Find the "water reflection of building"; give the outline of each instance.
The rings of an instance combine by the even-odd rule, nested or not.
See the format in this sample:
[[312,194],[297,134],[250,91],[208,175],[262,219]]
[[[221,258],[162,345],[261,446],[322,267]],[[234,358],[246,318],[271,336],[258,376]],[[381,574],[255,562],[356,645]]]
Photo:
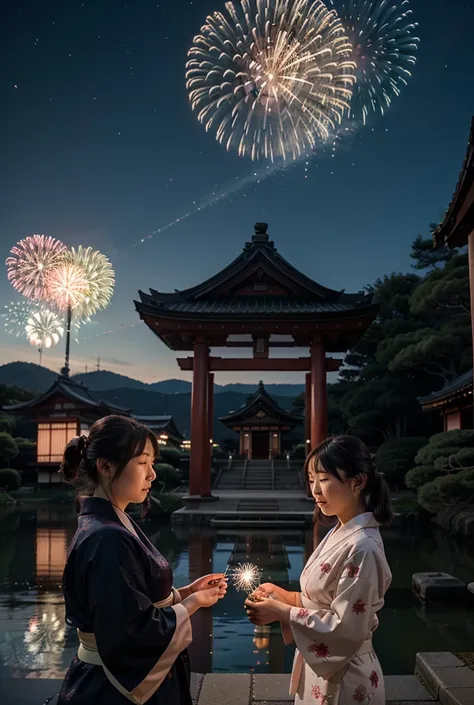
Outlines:
[[[287,545],[305,546],[304,556],[299,553],[301,563],[305,562],[312,551],[312,532],[284,537],[271,532],[255,532],[251,530],[240,536],[230,536],[211,533],[204,529],[202,533],[188,534],[189,576],[191,581],[216,569],[213,565],[213,556],[217,556],[220,552],[215,544],[220,539],[222,543],[229,545],[228,563],[233,567],[240,563],[249,562],[260,566],[264,574],[264,580],[286,585],[299,577],[300,565],[292,570],[291,560]],[[228,631],[236,628],[236,623],[246,623],[246,616],[243,606],[245,595],[230,589],[225,599],[217,604],[212,610],[200,610],[192,617],[193,631],[193,641],[189,649],[192,670],[203,673],[213,672],[215,665],[214,652],[217,653],[219,641],[214,645],[214,625],[219,625],[218,632],[226,644],[230,638]],[[250,624],[248,650],[252,670],[263,672],[281,673],[285,671],[285,647],[278,625],[263,629],[254,629]]]
[[[189,648],[190,658],[193,671],[201,673],[208,673],[212,671],[213,633],[213,617],[211,609],[200,609],[192,617],[193,641]],[[191,582],[202,576],[212,572],[213,536],[202,534],[190,534],[188,538],[189,556],[189,574]]]
[[67,557],[68,547],[74,534],[75,526],[70,521],[64,522],[70,517],[70,511],[66,514],[56,509],[45,507],[37,510],[35,543],[36,547],[36,584],[40,590],[53,590],[57,591],[60,587],[63,572]]

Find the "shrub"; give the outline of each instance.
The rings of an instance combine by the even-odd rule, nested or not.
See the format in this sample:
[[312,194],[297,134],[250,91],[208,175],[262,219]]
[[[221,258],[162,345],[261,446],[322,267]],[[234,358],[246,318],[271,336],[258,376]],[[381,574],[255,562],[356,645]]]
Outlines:
[[180,483],[181,477],[180,473],[176,468],[169,464],[165,463],[157,463],[154,467],[157,476],[155,482],[164,483],[166,487],[177,487]]
[[435,513],[445,506],[454,504],[458,502],[469,502],[474,501],[474,469],[467,469],[454,474],[444,475],[424,485],[419,492],[418,499],[421,506],[431,513]]
[[429,465],[434,464],[436,460],[442,456],[445,457],[453,455],[468,447],[474,447],[474,430],[455,430],[434,435],[430,439],[429,443],[418,451],[414,461],[418,465]]
[[386,479],[390,483],[402,485],[404,482],[406,473],[413,467],[415,456],[420,449],[427,443],[427,439],[420,437],[403,437],[390,439],[381,445],[375,455],[375,462],[378,470],[386,475]]
[[4,469],[0,469],[0,489],[3,490],[8,491],[19,490],[21,483],[21,477],[17,470],[10,468],[6,468]]
[[427,466],[423,465],[419,465],[409,470],[405,477],[405,483],[408,488],[413,490],[417,490],[427,483],[432,481],[438,477],[445,475],[444,471],[439,469],[432,465]]
[[36,442],[19,437],[15,438],[19,452],[15,460],[15,465],[17,469],[22,470],[29,468],[36,465]]
[[463,468],[474,467],[474,447],[466,447],[468,448],[463,448],[454,454],[450,455],[450,456],[438,459],[436,464],[439,468],[442,462],[442,466],[448,470],[455,470]]
[[16,442],[14,438],[9,434],[5,432],[0,432],[0,459],[7,464],[14,458],[18,455],[19,450]]
[[170,447],[165,448],[160,448],[160,454],[159,458],[162,463],[170,465],[175,468],[179,468],[181,456],[182,454],[178,449]]
[[14,427],[14,423],[13,419],[9,415],[4,413],[0,413],[0,432],[4,432],[10,434],[12,433]]

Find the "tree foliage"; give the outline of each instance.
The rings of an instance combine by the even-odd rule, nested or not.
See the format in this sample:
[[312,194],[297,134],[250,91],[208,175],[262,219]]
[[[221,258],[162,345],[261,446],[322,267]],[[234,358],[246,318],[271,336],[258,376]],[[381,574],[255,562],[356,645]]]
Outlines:
[[19,472],[11,468],[4,468],[0,470],[0,490],[11,491],[18,490],[21,485],[21,477]]
[[423,437],[407,437],[403,438],[393,438],[388,440],[379,447],[375,456],[375,462],[378,470],[384,473],[388,482],[403,486],[406,474],[413,466],[416,453],[427,443],[427,439]]
[[346,356],[336,384],[328,386],[330,406],[329,425],[331,432],[351,432],[373,446],[378,446],[388,439],[406,436],[430,436],[435,430],[435,415],[426,414],[421,409],[417,398],[436,391],[472,366],[472,342],[468,309],[469,303],[467,260],[464,254],[444,248],[434,250],[432,239],[419,237],[413,242],[411,255],[416,272],[387,274],[366,288],[380,308],[378,317],[350,352]]
[[14,438],[9,434],[4,432],[0,432],[0,460],[8,466],[9,462],[17,456],[19,451],[17,444]]

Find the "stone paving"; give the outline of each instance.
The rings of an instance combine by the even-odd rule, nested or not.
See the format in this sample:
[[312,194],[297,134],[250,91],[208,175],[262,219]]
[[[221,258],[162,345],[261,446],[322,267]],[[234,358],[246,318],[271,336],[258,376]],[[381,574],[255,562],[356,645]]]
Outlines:
[[[450,652],[417,653],[416,662],[416,675],[385,676],[386,694],[386,705],[474,705],[474,672]],[[210,674],[205,675],[193,674],[191,688],[195,705],[288,705],[294,701],[294,697],[289,695],[289,674]],[[0,679],[0,705],[39,705],[59,691],[61,681],[42,679]]]

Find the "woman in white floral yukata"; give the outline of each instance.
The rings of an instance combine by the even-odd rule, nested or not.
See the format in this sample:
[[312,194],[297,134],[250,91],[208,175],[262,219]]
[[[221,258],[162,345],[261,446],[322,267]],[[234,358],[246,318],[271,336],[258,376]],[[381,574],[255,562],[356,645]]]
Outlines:
[[337,524],[319,544],[307,562],[300,579],[301,593],[289,592],[271,583],[262,584],[245,604],[250,621],[258,626],[280,620],[286,644],[295,641],[297,647],[290,683],[290,693],[295,694],[295,705],[343,705],[359,703],[366,705],[385,705],[384,681],[380,665],[372,645],[372,635],[378,625],[377,613],[383,605],[385,594],[391,582],[391,573],[385,557],[379,526],[389,523],[392,515],[388,490],[384,477],[377,471],[367,447],[356,437],[340,436],[325,441],[310,453],[305,465],[311,489],[317,505],[316,520],[321,521],[328,517],[337,517]]

